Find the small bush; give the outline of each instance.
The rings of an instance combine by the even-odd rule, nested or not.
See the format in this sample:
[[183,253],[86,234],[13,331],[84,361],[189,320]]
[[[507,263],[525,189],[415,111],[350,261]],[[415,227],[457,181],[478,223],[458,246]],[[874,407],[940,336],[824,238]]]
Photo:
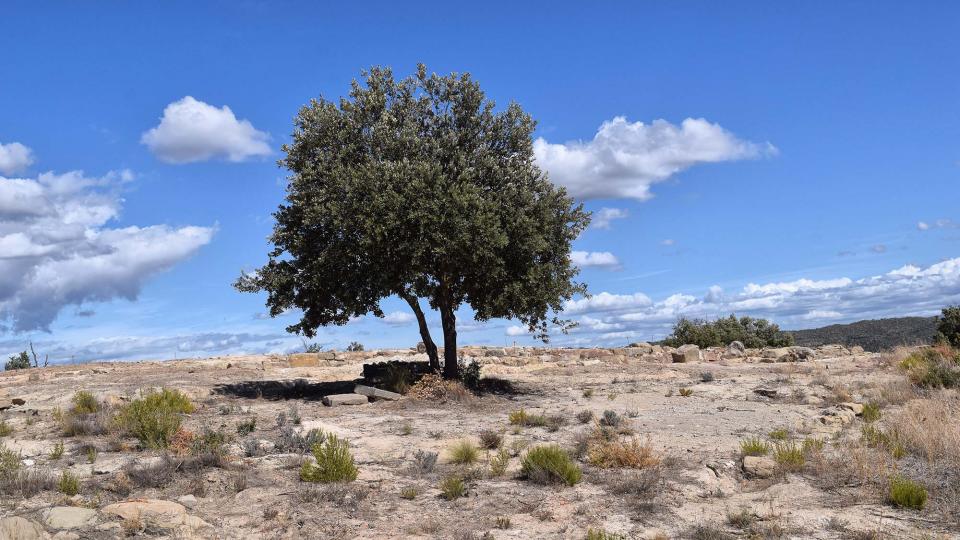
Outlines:
[[783,441],[789,439],[789,431],[785,428],[779,428],[771,431],[768,435],[770,439],[774,440]]
[[594,417],[594,413],[589,410],[584,410],[577,413],[576,418],[579,423],[584,424],[588,423],[592,421]]
[[420,450],[417,450],[414,455],[412,464],[411,465],[411,471],[414,475],[419,476],[423,474],[427,474],[433,472],[438,459],[438,453]]
[[802,445],[802,450],[805,455],[809,455],[820,452],[823,448],[825,444],[823,440],[808,437],[803,440]]
[[897,476],[891,479],[888,494],[888,501],[895,506],[905,508],[920,510],[924,509],[927,499],[927,491],[921,484],[903,477]]
[[50,454],[50,459],[55,460],[59,460],[63,456],[64,452],[64,444],[62,441],[58,441],[55,445],[53,449]]
[[391,363],[387,365],[384,375],[383,384],[386,389],[397,393],[406,394],[411,388],[413,377],[410,370],[407,366],[400,363]]
[[863,406],[862,417],[865,422],[870,423],[875,422],[881,418],[881,411],[879,405],[871,402],[866,404]]
[[521,476],[538,484],[563,483],[572,487],[580,481],[582,474],[580,468],[575,464],[567,453],[558,446],[554,445],[542,445],[530,449],[521,460]]
[[495,526],[497,529],[506,530],[511,528],[511,519],[507,516],[498,516],[495,522]]
[[504,474],[508,465],[510,457],[510,453],[504,448],[500,448],[496,454],[489,460],[490,474],[493,477],[498,477]]
[[312,449],[317,444],[323,442],[325,435],[320,429],[312,429],[302,433],[287,425],[281,430],[279,438],[274,443],[276,448],[282,452],[291,452],[303,454]]
[[481,366],[476,360],[472,360],[468,363],[464,362],[462,358],[459,361],[459,372],[460,380],[466,388],[475,391],[479,389],[481,376]]
[[602,468],[632,468],[641,469],[653,466],[659,463],[659,459],[655,454],[649,442],[641,443],[636,438],[625,443],[617,440],[609,441],[599,441],[589,447],[588,454],[588,460],[592,465]]
[[0,437],[8,436],[14,432],[13,428],[4,420],[0,420]]
[[543,427],[548,424],[548,420],[546,416],[542,415],[529,414],[524,409],[520,409],[509,413],[508,418],[510,424],[522,427]]
[[179,391],[164,388],[160,392],[152,391],[148,392],[141,397],[125,405],[118,413],[116,421],[121,430],[139,439],[141,445],[150,448],[167,448],[174,434],[179,430],[181,422],[180,413],[188,413],[193,412],[194,408],[187,397]]
[[414,500],[419,494],[419,489],[412,486],[402,489],[400,494],[401,498],[408,500]]
[[694,394],[694,390],[690,388],[680,388],[678,392],[680,396],[684,397],[688,397]]
[[480,442],[482,447],[488,449],[494,449],[498,448],[502,445],[503,439],[501,433],[493,430],[482,430],[479,435]]
[[742,440],[740,443],[741,454],[744,456],[763,456],[768,454],[770,450],[770,445],[758,437],[752,437]]
[[774,446],[773,456],[774,460],[785,470],[795,472],[803,469],[805,461],[805,457],[802,446],[791,443],[781,443]]
[[601,426],[614,427],[619,427],[622,422],[622,418],[614,411],[610,410],[605,410],[600,418],[599,423]]
[[349,352],[360,352],[364,351],[364,344],[354,341],[347,346],[346,351]]
[[30,359],[28,354],[25,350],[15,355],[10,356],[4,367],[6,371],[18,370],[23,369],[27,369],[31,367]]
[[71,401],[73,405],[70,410],[71,413],[78,414],[90,414],[98,412],[101,409],[100,404],[94,395],[88,391],[81,390],[75,393]]
[[301,469],[300,476],[303,481],[324,483],[337,482],[349,482],[355,480],[358,474],[354,459],[349,450],[348,442],[332,434],[325,436],[325,442],[313,446],[313,453],[316,460],[316,464],[305,462]]
[[900,368],[905,371],[912,383],[916,386],[924,388],[952,388],[960,386],[960,354],[947,346],[923,348],[913,353],[900,362]]
[[462,464],[471,464],[476,462],[479,458],[479,450],[470,440],[461,440],[454,444],[449,450],[449,458],[451,463]]
[[466,495],[467,489],[464,481],[460,476],[446,476],[440,483],[439,487],[442,497],[451,501],[457,499]]
[[237,424],[236,430],[237,434],[241,436],[245,436],[253,432],[256,428],[256,417],[251,417]]
[[736,512],[728,512],[726,521],[730,525],[738,529],[745,530],[749,529],[757,520],[757,516],[752,511],[747,508],[743,508]]
[[63,471],[58,482],[58,491],[66,495],[71,496],[77,495],[80,490],[80,486],[78,478],[68,471]]

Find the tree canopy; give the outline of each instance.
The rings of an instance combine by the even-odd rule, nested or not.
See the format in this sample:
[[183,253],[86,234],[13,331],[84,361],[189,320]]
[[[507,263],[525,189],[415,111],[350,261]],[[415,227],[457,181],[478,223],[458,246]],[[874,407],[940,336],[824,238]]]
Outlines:
[[725,346],[735,341],[739,341],[749,348],[761,348],[766,346],[777,347],[792,345],[795,340],[790,333],[780,330],[779,326],[761,318],[742,317],[738,318],[732,314],[728,317],[712,321],[682,318],[675,324],[672,334],[665,339],[664,344],[672,346],[678,346],[686,344],[695,344],[701,347]]
[[286,329],[311,337],[320,326],[346,324],[351,318],[369,313],[382,318],[381,300],[396,295],[405,300],[417,317],[420,333],[433,365],[439,367],[438,350],[431,337],[420,299],[440,313],[444,342],[444,376],[458,376],[456,345],[456,310],[467,303],[480,321],[496,318],[515,318],[544,340],[551,325],[565,325],[556,315],[565,301],[586,288],[573,280],[578,272],[570,258],[571,243],[588,224],[590,216],[536,166],[531,146],[535,121],[515,102],[499,111],[469,74],[430,75],[421,64],[415,75],[397,81],[389,68],[371,68],[362,83],[354,80],[348,96],[336,102],[317,98],[301,109],[295,119],[295,130],[279,164],[289,170],[286,200],[277,211],[268,263],[254,273],[242,274],[234,285],[243,292],[267,291],[267,304],[273,317],[294,308],[302,312],[301,320]]
[[941,315],[938,319],[936,341],[943,343],[947,343],[955,347],[960,348],[960,305],[955,306],[950,306],[942,309]]

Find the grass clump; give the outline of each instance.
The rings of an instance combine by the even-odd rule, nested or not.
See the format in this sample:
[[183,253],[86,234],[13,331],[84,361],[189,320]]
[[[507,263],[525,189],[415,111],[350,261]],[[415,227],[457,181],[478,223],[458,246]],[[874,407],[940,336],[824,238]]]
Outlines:
[[680,396],[684,397],[688,397],[694,394],[694,390],[690,388],[680,388],[678,392]]
[[179,391],[164,388],[160,391],[149,391],[140,398],[125,405],[118,413],[115,419],[117,424],[122,431],[136,437],[140,442],[141,446],[152,448],[165,448],[169,445],[174,434],[179,430],[181,423],[180,414],[194,412],[194,407],[187,397]]
[[13,433],[13,428],[4,420],[0,420],[0,437],[8,436]]
[[591,422],[594,418],[594,413],[589,410],[582,410],[576,414],[576,418],[579,423],[584,424]]
[[510,458],[510,453],[504,448],[500,448],[496,454],[492,457],[491,457],[489,462],[490,474],[493,477],[498,477],[503,475],[506,471]]
[[591,464],[600,468],[630,468],[641,469],[657,465],[660,460],[655,454],[649,441],[642,443],[635,438],[627,442],[616,440],[598,440],[590,446],[587,454],[588,460]]
[[558,446],[554,445],[542,445],[530,449],[521,460],[521,477],[539,484],[562,483],[572,487],[580,481],[582,474],[580,469],[573,461],[567,453]]
[[249,435],[251,433],[256,429],[256,417],[251,417],[241,422],[237,425],[236,430],[238,435],[243,436]]
[[877,404],[872,402],[866,404],[863,406],[862,417],[865,422],[870,423],[875,422],[881,418],[881,413],[880,406]]
[[50,454],[50,459],[55,460],[59,460],[63,456],[64,452],[64,444],[62,441],[58,441],[54,446],[54,447]]
[[798,471],[802,469],[805,463],[805,455],[802,446],[792,443],[782,443],[775,446],[773,452],[773,458],[782,469],[789,471]]
[[60,477],[57,488],[59,492],[69,496],[73,496],[78,494],[80,490],[80,486],[79,479],[69,471],[63,471]]
[[402,489],[400,495],[402,499],[409,500],[414,500],[419,494],[419,489],[416,487],[407,487]]
[[789,431],[785,428],[779,428],[771,431],[768,435],[769,438],[773,440],[784,441],[789,438]]
[[927,490],[920,484],[912,480],[900,476],[896,476],[891,479],[888,494],[888,502],[898,507],[920,510],[924,508],[927,500]]
[[582,395],[584,398],[589,399],[594,395],[594,390],[591,388],[587,388],[583,390]]
[[70,412],[74,414],[91,414],[99,412],[101,408],[101,405],[94,395],[90,391],[80,390],[82,391],[77,391],[71,399],[72,405]]
[[546,416],[527,413],[524,409],[520,409],[509,413],[508,419],[510,424],[521,427],[543,427],[548,425],[549,421]]
[[452,501],[466,495],[467,489],[465,482],[460,476],[446,476],[440,483],[439,488],[444,499]]
[[455,443],[449,450],[449,459],[451,463],[462,464],[471,464],[476,462],[479,458],[479,449],[470,440],[462,440]]
[[348,442],[332,434],[326,434],[324,442],[313,445],[312,450],[317,463],[304,462],[300,472],[301,480],[308,482],[330,483],[335,482],[350,482],[355,480],[358,474],[358,470],[353,457],[349,450]]
[[740,444],[741,454],[744,456],[762,456],[767,455],[770,451],[770,445],[759,437],[751,437],[741,441]]
[[611,533],[601,529],[592,529],[592,528],[587,531],[586,540],[625,540],[625,537],[622,535]]

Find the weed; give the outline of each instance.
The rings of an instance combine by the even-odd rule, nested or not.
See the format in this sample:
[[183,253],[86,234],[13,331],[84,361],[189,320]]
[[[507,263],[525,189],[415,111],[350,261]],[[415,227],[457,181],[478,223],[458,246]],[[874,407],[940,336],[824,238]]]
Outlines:
[[586,540],[624,540],[627,538],[622,535],[611,533],[601,529],[594,529],[590,528],[587,533]]
[[495,522],[495,526],[497,529],[506,530],[511,528],[511,519],[507,516],[498,516]]
[[78,414],[90,414],[98,412],[101,408],[100,404],[93,394],[88,391],[82,390],[75,393],[71,401],[73,405],[70,410],[71,413]]
[[413,427],[408,423],[406,423],[401,426],[400,433],[401,436],[408,436],[412,434],[414,430],[413,431]]
[[510,453],[504,448],[500,448],[496,454],[489,460],[490,474],[493,477],[498,477],[504,474],[508,465],[510,457]]
[[163,448],[167,447],[172,437],[178,430],[181,424],[180,413],[190,413],[195,409],[187,397],[178,391],[164,388],[160,392],[154,391],[147,392],[142,397],[127,404],[118,413],[116,421],[121,430],[139,439],[141,445],[150,448]]
[[410,369],[405,365],[398,363],[391,363],[387,365],[384,375],[383,384],[386,389],[401,394],[405,394],[410,390],[412,383],[412,375]]
[[726,518],[728,524],[736,528],[743,530],[749,529],[757,520],[757,516],[750,510],[746,508],[742,508],[737,512],[728,512]]
[[58,441],[54,446],[54,447],[50,454],[50,459],[55,460],[59,460],[63,456],[64,452],[64,444],[62,441]]
[[440,483],[439,487],[441,491],[441,495],[447,500],[451,501],[457,499],[466,495],[467,489],[464,481],[460,476],[446,476]]
[[561,483],[572,486],[580,481],[582,474],[579,467],[573,462],[568,454],[557,445],[544,445],[532,448],[524,456],[521,462],[521,476],[538,484]]
[[588,460],[592,465],[602,468],[632,468],[641,469],[653,466],[659,463],[659,458],[655,456],[653,449],[649,442],[642,443],[635,438],[625,443],[617,440],[611,441],[599,441],[589,447],[588,454]]
[[87,447],[86,454],[87,462],[92,465],[96,461],[98,454],[97,448],[93,446]]
[[4,420],[0,420],[0,437],[8,436],[13,433],[13,428]]
[[69,471],[63,471],[58,482],[58,491],[66,495],[71,496],[77,495],[80,490],[80,486],[78,478]]
[[769,432],[768,437],[773,440],[784,441],[789,438],[789,431],[785,428],[779,428]]
[[509,413],[508,419],[510,424],[513,425],[523,427],[543,427],[548,425],[548,418],[543,415],[528,414],[524,409],[520,409]]
[[400,493],[401,498],[408,500],[414,500],[420,493],[417,487],[412,486],[408,487],[402,489]]
[[870,423],[875,422],[881,418],[881,413],[880,406],[876,403],[871,402],[866,404],[863,406],[862,417],[865,422]]
[[774,460],[785,470],[793,472],[801,470],[805,462],[805,457],[802,446],[792,443],[780,443],[774,446],[773,455]]
[[438,453],[420,450],[417,450],[414,455],[412,464],[411,465],[411,472],[416,476],[433,472],[438,459]]
[[249,417],[249,418],[239,423],[236,428],[236,432],[241,436],[245,436],[255,431],[256,427],[256,417]]
[[488,449],[494,449],[498,448],[502,445],[503,439],[501,433],[493,430],[482,430],[479,435],[480,442],[482,447]]
[[312,450],[316,461],[316,465],[305,461],[300,472],[300,476],[303,481],[324,483],[337,482],[349,482],[356,479],[358,472],[347,441],[339,438],[332,434],[325,436],[325,441],[314,445]]
[[600,426],[614,427],[618,427],[622,423],[622,419],[615,411],[609,410],[605,410],[602,416],[599,421]]
[[741,454],[744,456],[763,456],[768,454],[770,450],[770,445],[758,437],[751,437],[741,441],[740,444]]
[[713,372],[701,372],[700,375],[700,381],[704,383],[707,383],[712,382],[715,380],[715,376]]
[[920,484],[912,480],[899,476],[895,476],[890,481],[888,496],[888,501],[895,506],[919,510],[923,509],[927,500],[927,490]]
[[612,392],[608,394],[608,400],[612,401],[616,399],[618,396],[618,394],[614,392]]
[[683,397],[687,397],[691,396],[694,392],[693,389],[689,388],[680,388],[678,391],[681,396]]
[[583,410],[577,413],[576,418],[579,423],[584,424],[589,422],[593,420],[594,416],[593,412],[589,410]]
[[323,442],[325,435],[320,429],[313,429],[303,432],[299,432],[290,426],[286,426],[281,430],[279,438],[274,443],[276,448],[282,452],[293,452],[303,454],[312,449],[314,445]]
[[451,463],[462,464],[471,464],[476,462],[479,458],[479,449],[470,440],[462,440],[455,443],[449,450],[449,459]]

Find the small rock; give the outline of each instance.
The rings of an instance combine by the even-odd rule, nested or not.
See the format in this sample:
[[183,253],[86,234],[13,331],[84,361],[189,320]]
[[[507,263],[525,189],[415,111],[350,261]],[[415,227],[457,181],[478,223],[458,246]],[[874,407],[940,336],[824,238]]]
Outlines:
[[743,471],[749,476],[759,478],[768,478],[774,475],[777,470],[777,464],[773,459],[765,456],[745,456],[743,459]]
[[393,400],[398,400],[403,397],[401,394],[364,385],[356,385],[354,389],[354,393],[378,399]]
[[759,387],[752,390],[757,394],[766,397],[771,398],[775,398],[778,393],[778,389],[774,388],[764,387]]
[[357,394],[334,394],[332,395],[324,396],[321,401],[326,405],[332,407],[346,405],[361,405],[369,403],[368,397]]
[[856,416],[862,416],[864,407],[862,404],[853,402],[846,402],[844,403],[839,403],[838,407],[852,411]]
[[198,502],[196,497],[192,494],[188,494],[180,497],[176,500],[187,508],[191,509],[195,508]]
[[73,529],[82,528],[95,523],[97,516],[97,512],[92,509],[80,507],[64,506],[60,506],[47,509],[43,512],[43,519],[45,524],[49,527],[55,529]]

